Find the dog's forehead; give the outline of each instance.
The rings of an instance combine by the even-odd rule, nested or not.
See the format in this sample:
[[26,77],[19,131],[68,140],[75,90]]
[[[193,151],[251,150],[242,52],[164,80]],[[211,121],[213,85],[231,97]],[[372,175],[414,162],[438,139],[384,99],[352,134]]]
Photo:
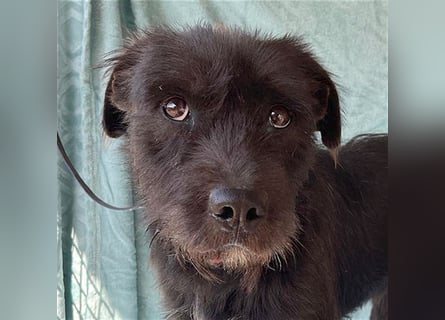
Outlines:
[[237,91],[236,96],[258,96],[258,92],[274,91],[284,93],[298,94],[297,88],[305,87],[305,78],[301,68],[307,55],[295,39],[287,38],[274,39],[270,38],[265,39],[255,34],[231,31],[202,28],[181,32],[176,32],[161,30],[152,33],[146,45],[146,53],[144,57],[142,72],[143,81],[156,91],[160,88],[168,92],[193,94],[210,97]]
[[151,33],[148,46],[151,47],[153,54],[162,54],[156,58],[181,58],[190,62],[198,62],[202,64],[216,63],[215,58],[224,59],[231,59],[245,55],[254,56],[254,52],[259,46],[264,47],[267,41],[264,41],[258,37],[247,33],[237,32],[216,32],[212,29],[205,29],[198,28],[185,32],[170,32],[163,30]]

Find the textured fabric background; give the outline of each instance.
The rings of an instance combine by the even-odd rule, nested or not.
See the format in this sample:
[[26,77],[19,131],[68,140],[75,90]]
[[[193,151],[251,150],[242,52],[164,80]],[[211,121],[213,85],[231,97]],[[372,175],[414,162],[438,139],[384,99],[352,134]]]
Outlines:
[[[164,22],[178,26],[204,21],[261,30],[279,35],[287,32],[301,35],[310,43],[323,64],[336,75],[335,80],[339,86],[344,118],[343,141],[357,134],[368,132],[387,132],[387,3],[382,1],[140,1],[59,1],[58,16],[58,110],[59,130],[68,153],[81,174],[98,194],[113,204],[124,206],[132,203],[132,189],[125,160],[117,151],[122,141],[105,139],[101,129],[101,114],[105,82],[102,71],[94,68],[108,52],[118,47],[130,30]],[[148,263],[148,237],[139,212],[116,212],[105,209],[90,200],[59,161],[58,268],[57,313],[58,319],[161,319],[158,291]],[[352,315],[351,319],[369,319],[369,305]]]

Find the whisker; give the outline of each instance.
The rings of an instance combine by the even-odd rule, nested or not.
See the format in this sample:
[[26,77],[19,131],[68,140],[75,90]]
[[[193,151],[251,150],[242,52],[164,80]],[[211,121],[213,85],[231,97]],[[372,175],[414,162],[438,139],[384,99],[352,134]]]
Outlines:
[[222,280],[212,273],[206,268],[204,267],[199,263],[190,259],[188,261],[202,277],[209,281],[218,283],[222,283]]
[[158,236],[160,234],[160,230],[158,229],[156,229],[156,230],[150,241],[149,246],[150,249],[151,247],[151,246],[154,241]]
[[278,271],[270,265],[270,262],[267,266],[267,268],[273,271]]
[[297,239],[294,239],[297,244],[302,248],[309,254],[310,254],[309,250],[306,248],[300,240],[296,238]]
[[281,256],[277,253],[274,253],[274,258],[277,263],[278,263],[279,267],[279,268],[280,273],[283,269],[282,263],[280,257]]

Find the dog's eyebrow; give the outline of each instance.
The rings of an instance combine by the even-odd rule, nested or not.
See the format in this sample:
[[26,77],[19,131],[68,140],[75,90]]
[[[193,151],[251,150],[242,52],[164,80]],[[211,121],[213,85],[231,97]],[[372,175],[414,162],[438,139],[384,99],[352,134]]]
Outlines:
[[172,96],[178,96],[184,98],[187,96],[188,90],[187,88],[181,86],[176,83],[171,83],[168,81],[157,81],[149,84],[146,94],[149,98],[168,98]]
[[270,103],[268,104],[275,105],[282,105],[291,110],[295,112],[300,112],[307,113],[311,112],[311,103],[303,90],[300,94],[298,87],[293,87],[288,83],[284,86],[268,85],[262,93]]

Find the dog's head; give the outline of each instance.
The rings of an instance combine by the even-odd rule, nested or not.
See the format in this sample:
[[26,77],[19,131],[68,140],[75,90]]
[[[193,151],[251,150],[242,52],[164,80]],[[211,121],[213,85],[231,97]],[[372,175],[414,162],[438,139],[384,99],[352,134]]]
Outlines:
[[177,31],[163,27],[156,28],[134,37],[111,61],[111,74],[106,92],[103,123],[106,132],[110,137],[126,136],[134,177],[138,184],[138,190],[147,207],[149,223],[159,230],[159,239],[170,244],[179,255],[194,265],[209,269],[220,267],[231,271],[267,265],[277,257],[286,256],[300,230],[299,215],[295,211],[296,197],[313,164],[315,151],[314,132],[319,130],[324,144],[335,153],[340,141],[340,115],[337,91],[327,72],[322,68],[299,40],[289,37],[277,39],[244,33],[238,30],[216,29],[206,26]]

